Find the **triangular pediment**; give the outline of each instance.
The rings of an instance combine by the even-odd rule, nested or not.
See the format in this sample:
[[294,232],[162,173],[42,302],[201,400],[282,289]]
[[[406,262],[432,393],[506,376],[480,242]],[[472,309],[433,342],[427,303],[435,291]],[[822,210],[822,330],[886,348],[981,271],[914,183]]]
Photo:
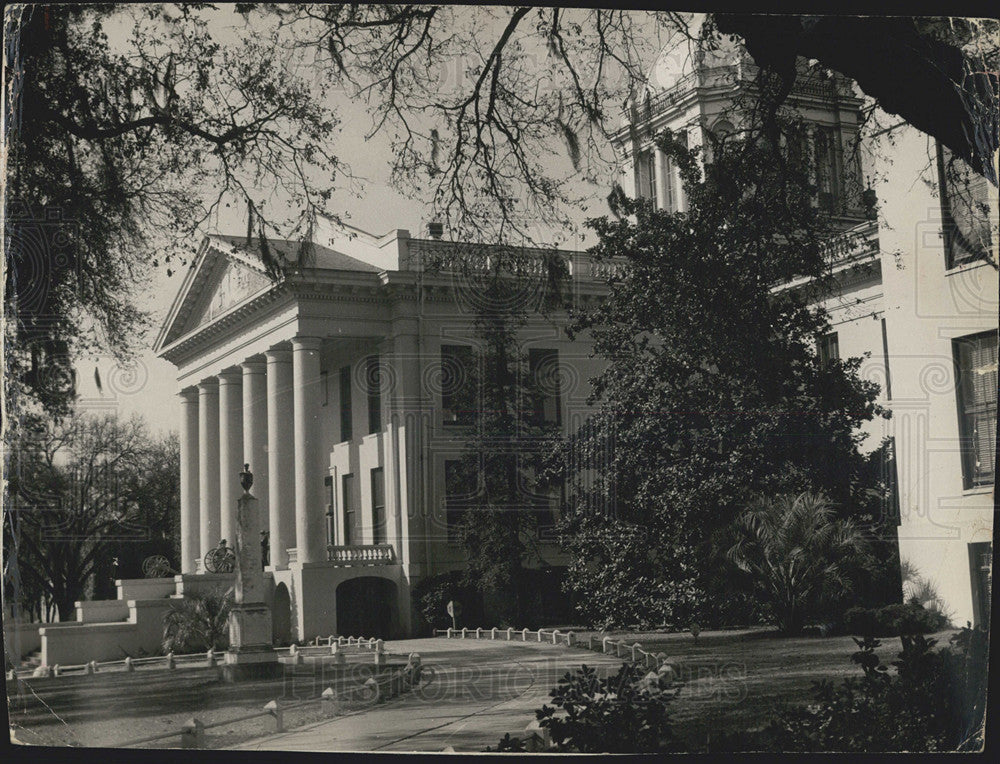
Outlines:
[[192,271],[183,285],[157,342],[157,351],[202,326],[208,324],[221,315],[267,290],[273,283],[261,264],[252,262],[252,258],[246,253],[210,237],[204,241]]

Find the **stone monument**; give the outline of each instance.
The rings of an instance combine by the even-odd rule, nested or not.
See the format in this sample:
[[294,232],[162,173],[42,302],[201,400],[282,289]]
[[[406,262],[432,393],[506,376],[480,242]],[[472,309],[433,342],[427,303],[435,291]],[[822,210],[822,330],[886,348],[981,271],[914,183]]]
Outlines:
[[272,623],[270,610],[264,602],[264,582],[259,539],[260,521],[257,500],[250,492],[254,477],[246,463],[240,477],[244,493],[238,500],[235,551],[235,581],[234,602],[229,615],[230,646],[225,655],[222,674],[226,682],[280,676],[281,666],[272,645]]

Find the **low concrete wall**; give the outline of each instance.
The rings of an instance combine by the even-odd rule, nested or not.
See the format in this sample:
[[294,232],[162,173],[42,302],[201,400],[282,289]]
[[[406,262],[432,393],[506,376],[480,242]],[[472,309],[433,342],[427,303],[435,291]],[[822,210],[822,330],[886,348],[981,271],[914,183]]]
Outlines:
[[58,629],[40,628],[42,663],[46,666],[83,664],[91,660],[100,661],[122,660],[127,653],[136,654],[138,650],[138,629],[135,623],[127,623],[79,624],[74,627]]
[[76,601],[76,620],[81,623],[104,623],[125,621],[129,615],[129,607],[127,601],[117,600],[96,600],[92,601]]
[[118,600],[125,602],[132,600],[148,600],[169,597],[175,593],[177,584],[175,576],[170,578],[142,579],[124,579],[116,581],[118,589]]
[[175,596],[206,596],[211,594],[222,595],[235,584],[235,573],[206,574],[182,574],[175,577]]
[[126,609],[128,620],[123,622],[58,624],[56,629],[46,624],[40,631],[40,639],[43,665],[77,665],[92,661],[106,661],[121,660],[127,656],[156,655],[161,649],[164,615],[174,603],[173,599],[133,600],[122,604]]

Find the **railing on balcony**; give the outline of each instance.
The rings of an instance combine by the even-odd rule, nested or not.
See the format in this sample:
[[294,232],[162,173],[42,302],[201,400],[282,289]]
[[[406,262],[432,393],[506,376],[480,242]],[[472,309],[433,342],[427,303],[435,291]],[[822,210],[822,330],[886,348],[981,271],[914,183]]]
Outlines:
[[328,561],[346,565],[382,565],[395,563],[394,549],[392,544],[377,544],[369,545],[327,546]]

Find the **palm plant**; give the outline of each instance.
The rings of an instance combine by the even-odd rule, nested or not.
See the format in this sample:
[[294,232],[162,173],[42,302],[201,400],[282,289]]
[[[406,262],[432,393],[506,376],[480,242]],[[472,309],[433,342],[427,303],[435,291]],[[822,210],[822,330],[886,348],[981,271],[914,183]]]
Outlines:
[[772,499],[762,498],[748,505],[734,523],[735,544],[727,551],[727,558],[751,578],[759,596],[772,606],[782,632],[793,634],[801,630],[810,611],[818,609],[831,594],[844,591],[849,585],[847,572],[853,563],[867,554],[867,545],[861,532],[851,520],[837,520],[831,503],[823,494],[806,492],[798,495],[782,495]]
[[165,615],[162,644],[164,652],[185,653],[202,651],[210,649],[217,650],[228,648],[228,617],[232,602],[233,593],[231,588],[223,595],[212,594],[208,595],[187,597],[177,600]]

